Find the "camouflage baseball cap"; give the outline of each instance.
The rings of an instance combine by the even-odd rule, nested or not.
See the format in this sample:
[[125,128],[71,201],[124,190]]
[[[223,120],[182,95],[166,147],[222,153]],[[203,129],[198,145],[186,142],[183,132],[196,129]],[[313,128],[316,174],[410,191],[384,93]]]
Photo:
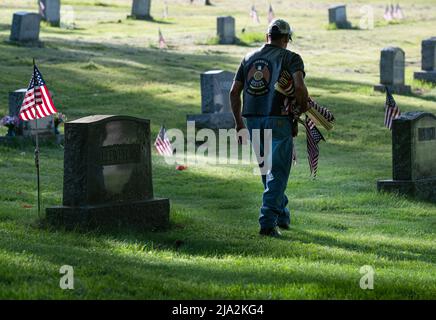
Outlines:
[[268,34],[281,34],[285,35],[288,34],[290,39],[291,39],[292,33],[289,23],[282,19],[274,19],[270,24],[268,28]]

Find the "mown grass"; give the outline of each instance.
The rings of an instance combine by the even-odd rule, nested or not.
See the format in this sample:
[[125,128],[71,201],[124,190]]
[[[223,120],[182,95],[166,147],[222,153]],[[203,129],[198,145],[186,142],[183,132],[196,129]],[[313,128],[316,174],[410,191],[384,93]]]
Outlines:
[[[155,298],[371,299],[436,299],[436,209],[434,204],[376,192],[375,180],[391,176],[391,133],[383,127],[383,95],[372,91],[372,86],[378,82],[378,62],[380,49],[388,45],[398,45],[406,51],[406,81],[414,87],[415,95],[395,97],[402,111],[422,110],[436,113],[436,91],[433,86],[413,81],[413,72],[420,69],[420,40],[434,35],[432,28],[436,19],[433,1],[401,2],[408,19],[399,25],[376,24],[375,30],[326,30],[328,1],[273,3],[274,9],[290,21],[298,35],[291,46],[305,61],[310,94],[334,112],[337,118],[335,130],[325,134],[328,143],[322,145],[318,180],[309,180],[305,154],[304,134],[297,139],[299,161],[292,174],[288,187],[293,228],[280,240],[259,238],[257,220],[261,189],[260,178],[252,174],[253,166],[190,166],[187,171],[178,172],[153,153],[153,176],[156,196],[171,198],[171,227],[166,231],[139,233],[131,230],[84,233],[50,229],[38,222],[35,206],[35,175],[32,145],[0,148],[0,298],[88,299],[93,298]],[[21,9],[36,10],[35,2],[5,0],[0,5],[0,115],[7,114],[7,92],[26,86],[30,75],[32,56],[36,58],[55,99],[56,106],[72,120],[90,114],[125,114],[151,119],[153,138],[164,121],[168,128],[185,128],[186,114],[200,112],[199,74],[209,69],[235,70],[244,54],[252,49],[242,46],[205,45],[205,40],[215,36],[215,16],[230,14],[235,16],[238,35],[244,27],[246,34],[262,34],[266,27],[267,4],[256,4],[263,24],[253,25],[248,14],[251,2],[214,1],[215,6],[188,5],[188,1],[169,1],[169,19],[160,19],[163,4],[153,2],[152,13],[156,21],[126,20],[130,4],[120,0],[67,0],[62,3],[73,6],[77,17],[76,30],[62,30],[43,25],[41,33],[45,48],[32,49],[5,44],[9,31],[12,13]],[[62,204],[63,151],[59,146],[42,146],[41,160],[43,207]],[[59,268],[66,263],[75,268],[75,290],[65,291],[59,288]],[[360,290],[360,267],[371,264],[375,270],[375,290]],[[360,3],[348,4],[348,16],[353,25],[358,25]],[[155,49],[159,26],[172,49],[163,51]],[[380,22],[385,4],[381,1],[370,1]]]

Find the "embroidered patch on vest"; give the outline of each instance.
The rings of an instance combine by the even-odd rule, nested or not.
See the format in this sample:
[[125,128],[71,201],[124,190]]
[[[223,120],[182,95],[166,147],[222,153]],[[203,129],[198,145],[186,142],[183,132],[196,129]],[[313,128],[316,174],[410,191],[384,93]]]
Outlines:
[[271,75],[270,67],[269,66],[269,62],[263,59],[260,59],[253,62],[247,76],[248,82],[247,93],[255,96],[259,96],[266,95],[270,91],[269,87]]

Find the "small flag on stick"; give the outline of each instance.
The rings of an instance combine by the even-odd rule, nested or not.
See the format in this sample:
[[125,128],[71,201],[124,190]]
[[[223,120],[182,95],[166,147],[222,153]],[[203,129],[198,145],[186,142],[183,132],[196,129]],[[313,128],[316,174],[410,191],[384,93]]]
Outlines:
[[384,19],[387,21],[391,21],[393,19],[391,11],[389,5],[387,6],[386,7],[384,15]]
[[274,19],[275,17],[273,9],[271,4],[270,2],[268,13],[268,22],[271,23]]
[[256,9],[254,5],[252,5],[250,15],[254,23],[255,23],[259,24],[260,22],[258,14]]
[[43,118],[52,114],[55,114],[57,111],[54,105],[49,91],[38,68],[34,64],[34,71],[24,98],[20,111],[19,116],[21,120],[26,121],[38,119]]
[[166,133],[166,130],[164,126],[161,126],[159,133],[156,139],[154,144],[156,148],[159,155],[166,156],[171,156],[173,155],[173,151],[171,143]]
[[389,90],[386,86],[386,94],[385,111],[384,126],[391,130],[392,125],[392,121],[397,118],[401,115],[401,113],[393,97],[389,91]]
[[160,49],[164,49],[167,48],[167,45],[165,40],[159,27],[159,47]]

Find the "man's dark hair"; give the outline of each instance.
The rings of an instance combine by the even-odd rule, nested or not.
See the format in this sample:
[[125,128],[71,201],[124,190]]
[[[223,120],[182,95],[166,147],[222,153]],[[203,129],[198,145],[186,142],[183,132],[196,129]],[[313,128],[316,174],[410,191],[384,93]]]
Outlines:
[[277,41],[283,39],[281,38],[289,37],[289,35],[287,34],[282,34],[277,26],[273,26],[270,34],[269,35],[272,41]]
[[272,33],[270,34],[269,34],[271,41],[277,41],[282,39],[283,38],[288,38],[289,36],[288,34]]

